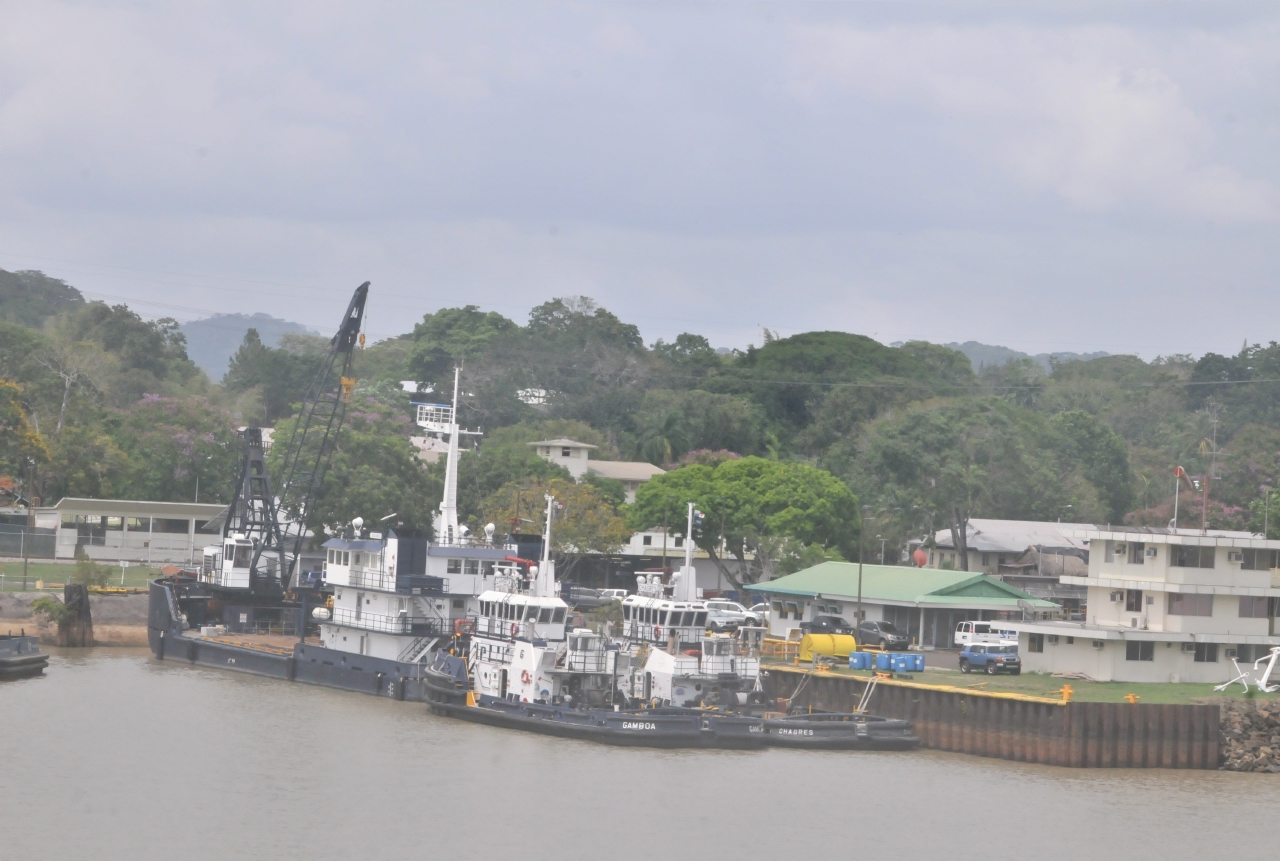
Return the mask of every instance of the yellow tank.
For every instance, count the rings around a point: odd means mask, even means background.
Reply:
[[[851,635],[843,634],[807,634],[801,639],[799,656],[800,662],[812,661],[815,655],[831,656],[846,659],[857,647],[855,638]]]

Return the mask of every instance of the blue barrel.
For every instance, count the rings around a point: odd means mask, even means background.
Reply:
[[[891,670],[891,664],[892,654],[885,652],[875,653],[875,668],[878,670]]]
[[[899,654],[893,654],[890,658],[890,667],[894,673],[905,673],[910,671],[911,665],[907,655]]]
[[[909,672],[923,672],[925,669],[925,655],[918,653],[908,654],[910,665]]]
[[[849,655],[849,665],[850,669],[865,670],[871,669],[872,665],[872,654],[865,652],[854,652]]]

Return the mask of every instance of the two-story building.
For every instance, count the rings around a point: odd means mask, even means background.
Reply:
[[[1081,528],[1076,535],[1090,544],[1089,567],[1085,576],[1062,576],[1062,581],[1087,588],[1087,617],[1079,622],[1010,622],[1006,627],[1019,631],[1024,670],[1035,672],[1079,672],[1097,680],[1141,682],[1223,682],[1233,674],[1230,661],[1234,656],[1243,666],[1280,645],[1276,619],[1280,593],[1280,543],[1240,532],[1120,527]]]
[[[664,469],[645,462],[590,460],[589,455],[597,446],[563,438],[528,443],[540,457],[552,463],[566,468],[575,481],[579,481],[588,473],[619,481],[623,484],[627,503],[634,502],[637,488],[656,475],[665,473]]]

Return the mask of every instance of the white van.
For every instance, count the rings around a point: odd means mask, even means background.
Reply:
[[[997,623],[977,621],[967,621],[958,623],[954,639],[956,645],[961,648],[972,642],[997,643],[1004,645],[1018,645],[1017,633],[1013,631],[1000,630]]]

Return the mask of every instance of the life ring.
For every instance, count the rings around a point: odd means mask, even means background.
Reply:
[[[654,626],[654,640],[660,640],[662,635],[662,630],[660,626]]]
[[[512,623],[510,631],[510,635],[514,638],[518,634],[519,628],[519,623]]]
[[[521,678],[521,682],[527,686],[532,681],[532,677],[527,669],[522,671]]]

